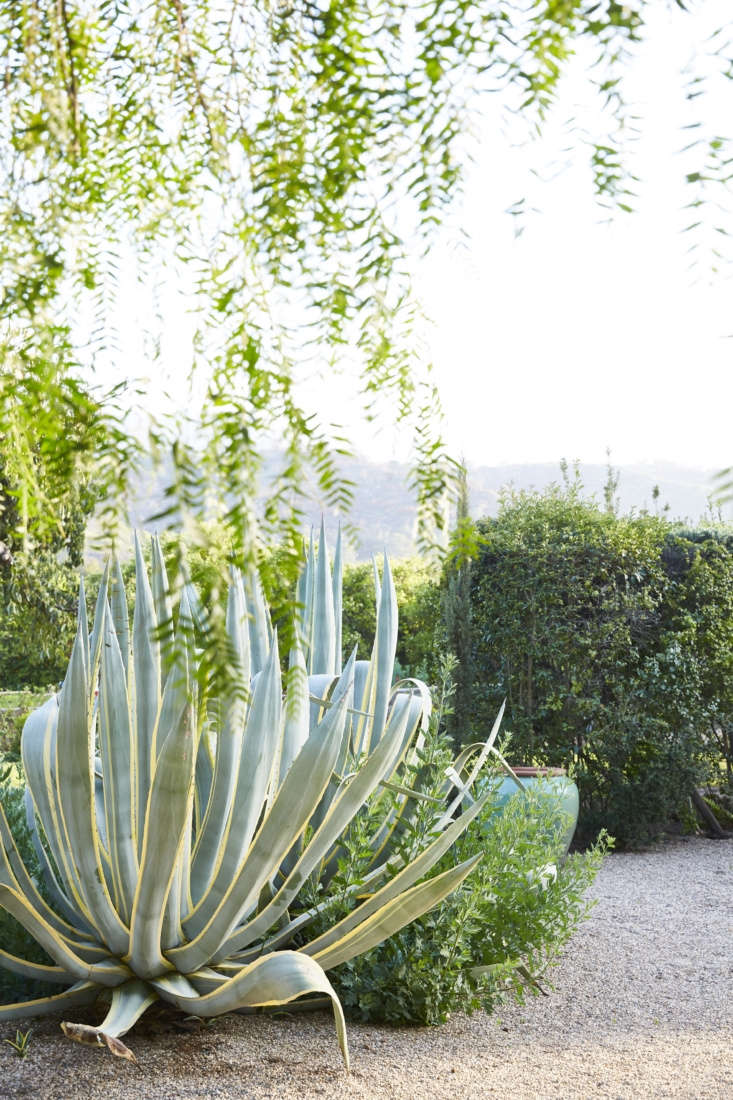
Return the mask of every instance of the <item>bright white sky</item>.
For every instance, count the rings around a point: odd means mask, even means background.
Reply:
[[[619,215],[609,227],[591,196],[587,157],[577,153],[570,168],[551,182],[535,185],[529,169],[557,159],[566,141],[559,125],[547,133],[541,151],[514,147],[498,133],[498,119],[487,112],[476,132],[475,162],[467,175],[464,197],[445,232],[426,260],[415,262],[416,292],[433,323],[426,335],[426,356],[433,360],[446,414],[445,434],[453,450],[471,462],[489,465],[567,459],[604,463],[608,446],[615,464],[662,460],[698,467],[719,468],[733,463],[733,435],[730,424],[733,401],[733,268],[715,276],[704,263],[693,273],[686,250],[690,242],[679,230],[695,217],[682,212],[684,162],[677,153],[684,141],[679,124],[708,112],[712,126],[729,133],[733,110],[733,80],[706,107],[686,105],[679,73],[709,31],[729,21],[729,0],[706,0],[704,15],[671,18],[660,9],[630,77],[642,120],[636,165],[642,180],[634,216]],[[359,423],[357,403],[349,414],[343,385],[333,386],[331,410],[321,388],[319,403],[325,414],[348,419],[347,432],[363,452],[375,458],[406,457],[404,435],[383,428],[376,437]],[[188,326],[183,318],[168,326],[156,375],[178,389],[179,364],[189,362]],[[524,194],[538,210],[517,240],[506,208]],[[145,357],[145,347],[128,322],[123,322],[123,362]],[[583,82],[570,75],[558,119],[571,114],[583,95]],[[174,298],[162,301],[163,313],[176,318]],[[733,234],[731,216],[723,222]]]

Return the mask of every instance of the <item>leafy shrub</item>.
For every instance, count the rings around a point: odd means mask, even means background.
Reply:
[[[555,862],[566,819],[537,791],[510,800],[500,815],[488,807],[436,868],[436,873],[483,850],[483,859],[461,887],[435,909],[373,950],[332,971],[331,978],[347,1014],[357,1019],[394,1023],[437,1024],[456,1011],[490,1010],[509,993],[521,1001],[527,990],[538,992],[538,980],[557,960],[559,952],[593,904],[584,897],[610,843],[604,835],[586,853],[572,855],[559,867]],[[338,873],[328,888],[329,903],[321,917],[326,922],[349,911],[351,903],[345,900],[348,886],[359,880],[369,861],[369,821],[362,819],[350,836]],[[453,756],[450,740],[438,728],[446,716],[445,691],[420,756],[419,788],[429,796],[439,798],[444,785],[444,773]],[[435,804],[423,799],[416,820],[402,836],[400,851],[407,855],[425,840],[435,813]]]
[[[658,516],[619,516],[581,497],[579,482],[536,493],[506,493],[497,517],[477,523],[480,551],[472,569],[472,656],[477,672],[470,698],[468,736],[482,736],[504,696],[507,700],[506,725],[513,733],[514,763],[572,765],[580,791],[581,809],[578,839],[587,844],[601,827],[609,828],[622,846],[637,846],[656,836],[675,815],[684,815],[691,789],[703,782],[729,748],[733,721],[733,540],[680,530]]]
[[[14,762],[20,759],[20,741],[24,722],[31,710],[38,706],[50,692],[50,688],[46,690],[9,692],[0,692],[0,760],[3,756],[8,760]]]

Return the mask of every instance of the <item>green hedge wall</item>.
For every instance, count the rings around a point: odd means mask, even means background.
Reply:
[[[730,731],[733,726],[733,537],[719,529],[689,531],[652,515],[619,516],[583,499],[577,486],[569,485],[540,493],[522,492],[505,494],[497,517],[477,523],[478,553],[472,566],[471,613],[472,656],[475,669],[462,741],[487,731],[503,698],[507,699],[505,726],[512,734],[511,756],[514,762],[573,766],[581,795],[580,840],[588,840],[603,825],[624,845],[641,844],[657,834],[673,815],[686,813],[690,788],[725,769],[730,779]]]

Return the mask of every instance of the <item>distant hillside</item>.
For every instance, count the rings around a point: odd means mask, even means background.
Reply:
[[[414,553],[416,512],[412,495],[408,487],[409,467],[395,462],[378,464],[359,457],[344,467],[345,473],[356,483],[352,519],[360,534],[357,558],[367,558],[387,546],[394,557]],[[618,487],[615,494],[622,512],[647,510],[695,524],[704,517],[733,521],[733,506],[728,505],[712,517],[709,502],[715,471],[688,468],[662,462],[645,465],[631,465],[620,469]],[[542,489],[563,479],[559,464],[545,463],[495,466],[468,466],[470,509],[474,518],[497,514],[501,489],[511,486],[515,489]],[[608,474],[606,466],[586,465],[580,471],[585,495],[601,501]],[[312,523],[320,520],[321,507],[317,502],[309,515]],[[336,522],[326,509],[327,522]],[[655,485],[659,490],[657,501],[653,495]]]
[[[351,556],[358,560],[367,559],[387,547],[393,557],[405,557],[415,552],[415,504],[408,486],[409,466],[396,462],[379,463],[359,457],[343,462],[343,474],[355,483],[354,502],[350,518],[359,535],[358,545],[352,549]],[[616,496],[622,511],[656,511],[695,525],[704,517],[711,518],[709,500],[715,471],[685,467],[661,462],[622,467]],[[559,463],[468,467],[471,513],[475,518],[496,513],[501,489],[508,486],[518,489],[540,489],[562,480]],[[165,478],[155,479],[145,478],[136,490],[129,510],[132,524],[143,529],[153,529],[147,518],[161,510]],[[585,494],[601,502],[608,469],[601,465],[587,465],[580,469]],[[338,520],[313,490],[313,504],[308,513],[308,522],[317,525],[323,511],[329,530],[335,530]],[[733,507],[729,504],[722,511],[721,519],[733,522]],[[265,477],[276,465],[276,455],[265,460]],[[654,502],[653,491],[657,485],[660,497]]]

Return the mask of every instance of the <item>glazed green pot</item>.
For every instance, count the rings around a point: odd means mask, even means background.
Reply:
[[[569,819],[567,827],[562,837],[560,854],[563,858],[567,853],[577,825],[579,808],[579,795],[577,786],[562,768],[516,767],[512,769],[524,788],[531,790],[535,788],[541,792],[542,796],[552,800],[558,811]],[[495,812],[501,812],[511,797],[524,797],[513,777],[508,775],[499,780],[495,798]]]

